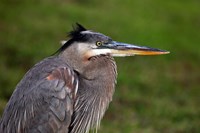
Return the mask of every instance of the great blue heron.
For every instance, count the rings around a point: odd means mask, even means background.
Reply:
[[[41,61],[28,71],[23,78],[18,84],[5,108],[0,124],[0,133],[39,133],[37,132],[45,133],[88,133],[91,128],[97,131],[101,120],[112,98],[115,87],[117,74],[116,65],[113,56],[151,55],[166,54],[170,52],[153,48],[120,43],[112,40],[111,38],[100,33],[88,30],[79,24],[69,33],[70,39],[63,44],[63,45],[54,56],[49,57]]]

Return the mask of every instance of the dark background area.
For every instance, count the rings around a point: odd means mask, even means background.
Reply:
[[[93,0],[22,0],[18,1],[10,0],[1,0],[0,3],[0,112],[2,112],[14,89],[17,84],[23,76],[35,63],[52,54],[60,47],[60,41],[66,39],[66,33],[72,29],[71,25],[78,22],[88,28],[105,34],[118,41],[148,46],[168,50],[172,53],[168,55],[154,56],[140,56],[121,58],[116,58],[118,69],[118,82],[115,94],[108,110],[101,124],[100,133],[178,133],[200,133],[200,47],[200,1],[196,0],[170,0],[166,1],[156,0],[109,0],[105,1]]]

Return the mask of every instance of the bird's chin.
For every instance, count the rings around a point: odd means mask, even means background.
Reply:
[[[85,51],[84,57],[89,60],[92,58],[96,58],[100,56],[111,56],[111,50],[109,49],[94,49],[90,50],[86,52]]]

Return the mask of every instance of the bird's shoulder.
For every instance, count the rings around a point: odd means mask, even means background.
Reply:
[[[31,88],[41,84],[48,83],[48,85],[53,85],[57,84],[64,82],[65,85],[71,88],[73,88],[74,87],[69,85],[72,85],[75,81],[76,83],[78,79],[76,78],[77,76],[73,69],[66,63],[63,60],[56,56],[54,56],[45,59],[34,65],[24,76],[17,86],[16,89],[20,88],[24,89],[25,92],[27,88],[28,89],[31,89]],[[46,87],[50,87],[51,88],[50,86],[46,86]],[[59,82],[56,81],[61,81]],[[29,91],[31,90],[27,90]],[[55,84],[52,84],[53,83]]]

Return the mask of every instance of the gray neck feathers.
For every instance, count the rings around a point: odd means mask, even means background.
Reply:
[[[113,96],[115,86],[117,73],[116,69],[116,65],[114,60],[112,57],[108,56],[98,56],[91,58],[91,65],[88,65],[87,71],[85,71],[81,74],[80,75],[79,88],[77,96],[77,99],[74,106],[75,108],[74,115],[73,113],[74,120],[71,124],[71,133],[78,133],[76,132],[83,133],[88,133],[90,128],[94,128],[96,132],[100,125],[100,122],[109,104],[112,99],[112,94]]]

